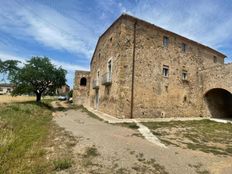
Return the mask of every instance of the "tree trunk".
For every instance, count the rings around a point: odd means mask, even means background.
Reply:
[[[40,102],[41,100],[41,93],[36,93],[36,102]]]

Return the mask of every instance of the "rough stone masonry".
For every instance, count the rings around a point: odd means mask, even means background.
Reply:
[[[74,82],[74,102],[80,105],[87,105],[98,110],[119,118],[146,118],[169,117],[232,117],[232,64],[224,64],[225,55],[213,49],[172,32],[166,30],[142,20],[126,14],[122,14],[100,37],[97,43],[90,65],[90,72],[76,71]],[[84,78],[87,83],[82,83]]]

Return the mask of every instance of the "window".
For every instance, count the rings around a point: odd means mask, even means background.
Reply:
[[[217,57],[215,55],[213,58],[214,63],[217,63]]]
[[[187,45],[184,43],[182,43],[181,48],[182,48],[182,52],[186,52],[187,48]]]
[[[166,84],[165,89],[165,91],[168,92],[168,86]]]
[[[187,103],[187,96],[185,95],[183,99],[184,104],[186,101]]]
[[[3,90],[3,88],[0,88],[1,93]]]
[[[97,80],[99,80],[100,76],[100,70],[98,70],[97,73]]]
[[[82,77],[80,81],[80,86],[86,86],[87,82],[86,78],[84,77]]]
[[[164,36],[163,39],[163,45],[164,47],[168,47],[169,42],[169,38],[166,36]]]
[[[112,75],[112,60],[109,60],[107,65],[107,69],[109,74],[109,79],[111,79]]]
[[[100,70],[98,68],[97,73],[97,80],[96,78],[97,82],[97,84],[100,79]]]
[[[169,73],[169,66],[165,65],[163,65],[163,69],[162,73],[164,77],[168,77]]]
[[[182,80],[187,80],[187,72],[188,71],[184,70],[182,72]]]

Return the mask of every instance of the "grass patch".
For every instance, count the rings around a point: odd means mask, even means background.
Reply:
[[[60,159],[53,161],[54,166],[54,170],[59,171],[67,169],[71,167],[72,165],[72,161],[69,159]]]
[[[129,128],[132,129],[137,129],[140,127],[136,125],[138,124],[134,123],[114,123],[114,125],[116,125]]]
[[[99,156],[99,154],[96,147],[94,146],[90,147],[87,147],[84,155],[85,158],[94,157]]]
[[[0,108],[0,118],[1,122],[0,127],[1,131],[0,132],[0,173],[24,173],[31,172],[33,167],[36,167],[37,163],[36,164],[37,159],[44,155],[44,153],[40,146],[45,140],[48,133],[51,120],[51,111],[32,102],[28,102],[24,104],[11,104],[7,105],[3,108]]]
[[[194,165],[189,164],[189,166],[195,168],[196,173],[199,174],[210,174],[208,170],[202,169],[202,165],[203,164],[199,163]]]
[[[232,150],[231,146],[232,140],[232,124],[228,123],[220,123],[208,120],[195,120],[193,121],[181,121],[159,122],[148,122],[143,124],[151,129],[154,135],[158,136],[162,142],[169,145],[171,144],[177,146],[194,150],[199,150],[208,153],[212,153],[216,155],[232,155]]]
[[[67,142],[69,142],[69,137],[59,137],[63,135],[63,131],[56,126],[52,121],[52,111],[49,105],[50,100],[44,103],[28,102],[18,103],[14,103],[6,104],[0,108],[0,167],[0,173],[53,173],[54,167],[52,162],[55,158],[61,156],[63,160],[66,154],[67,155],[71,156],[70,153],[60,155],[64,150],[59,149],[59,155],[57,150],[58,146],[61,146],[67,149]]]

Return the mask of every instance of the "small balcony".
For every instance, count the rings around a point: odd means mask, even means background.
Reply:
[[[93,89],[98,89],[99,87],[99,80],[94,80],[93,79],[92,84]]]
[[[107,85],[111,85],[112,81],[112,74],[110,73],[104,73],[106,74],[102,75],[102,85],[109,86]]]

